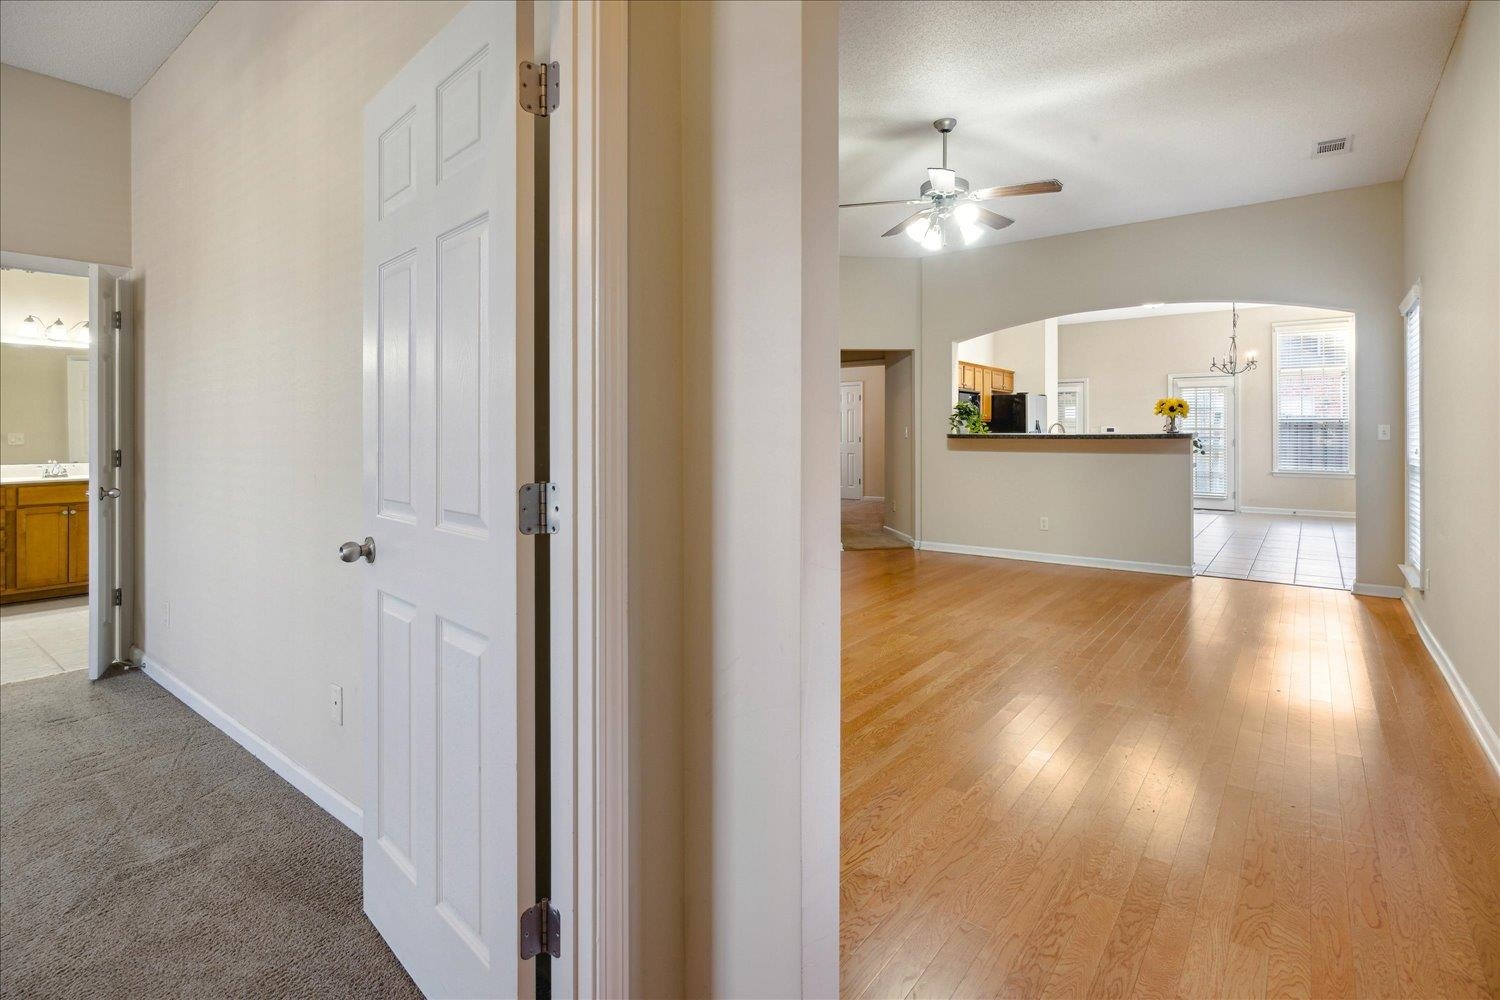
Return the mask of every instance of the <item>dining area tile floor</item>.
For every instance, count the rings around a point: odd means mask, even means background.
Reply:
[[[86,595],[0,606],[0,683],[8,683],[87,668],[88,660],[88,599]]]
[[[1195,510],[1194,519],[1193,567],[1195,575],[1201,575],[1335,589],[1352,590],[1355,577],[1355,525],[1352,519]]]

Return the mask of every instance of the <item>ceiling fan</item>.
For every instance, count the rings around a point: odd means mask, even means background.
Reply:
[[[840,208],[892,205],[923,205],[922,209],[881,235],[886,238],[903,232],[925,249],[934,251],[942,249],[956,233],[967,246],[983,235],[982,225],[997,230],[1010,226],[1014,220],[982,207],[977,203],[998,198],[1061,192],[1063,184],[1055,179],[970,190],[968,181],[949,168],[947,156],[948,136],[956,126],[957,120],[950,117],[935,120],[932,125],[942,136],[942,167],[928,167],[928,180],[922,184],[918,199],[865,202],[842,204]]]

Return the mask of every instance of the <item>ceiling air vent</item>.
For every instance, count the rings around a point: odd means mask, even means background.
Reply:
[[[1342,154],[1349,151],[1351,140],[1350,136],[1334,138],[1316,141],[1313,157],[1317,158]]]

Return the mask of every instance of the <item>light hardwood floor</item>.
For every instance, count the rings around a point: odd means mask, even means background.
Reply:
[[[1111,996],[1500,996],[1500,787],[1399,602],[1327,590],[1202,577],[1191,580],[902,550],[846,552],[843,559],[842,989],[848,997]]]

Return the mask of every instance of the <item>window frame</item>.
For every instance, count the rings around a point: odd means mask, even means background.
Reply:
[[[1425,337],[1422,322],[1422,291],[1420,279],[1410,289],[1400,305],[1403,356],[1402,361],[1402,461],[1403,483],[1402,505],[1403,521],[1403,554],[1399,568],[1408,587],[1421,592],[1425,590],[1426,564],[1425,536],[1422,527],[1426,520],[1425,495],[1425,372],[1424,357]],[[1410,521],[1410,501],[1412,489],[1411,432],[1409,417],[1411,409],[1407,389],[1411,381],[1410,373],[1411,359],[1409,328],[1409,318],[1414,310],[1417,316],[1416,344],[1417,422],[1416,430],[1417,474],[1416,478],[1418,502],[1421,514],[1416,531],[1416,564],[1411,563],[1413,530]]]
[[[1279,321],[1271,323],[1271,383],[1270,387],[1271,459],[1270,475],[1280,477],[1305,478],[1348,479],[1356,477],[1357,426],[1356,409],[1356,341],[1355,318],[1351,315],[1337,318]],[[1283,468],[1281,464],[1279,403],[1280,399],[1280,338],[1282,333],[1309,332],[1321,333],[1336,328],[1344,329],[1347,340],[1346,344],[1348,392],[1348,447],[1349,461],[1347,470],[1307,470]]]

